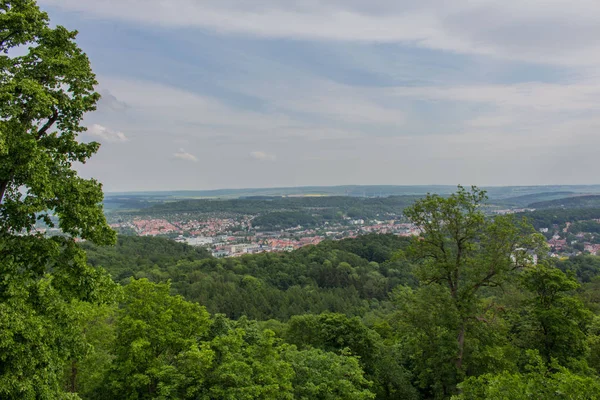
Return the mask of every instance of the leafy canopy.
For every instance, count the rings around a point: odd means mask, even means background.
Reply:
[[[83,180],[72,167],[75,162],[83,163],[99,149],[99,143],[80,143],[77,138],[85,129],[81,124],[84,113],[94,110],[100,95],[93,90],[96,81],[87,57],[75,42],[77,33],[61,26],[51,27],[47,13],[41,11],[34,0],[0,0],[0,333],[0,397],[4,399],[62,398],[61,375],[67,361],[84,353],[86,346],[76,327],[79,318],[75,300],[98,303],[112,301],[114,285],[106,274],[87,265],[85,255],[74,240],[80,238],[99,244],[112,244],[116,236],[106,222],[101,204],[103,197],[101,185],[94,180]],[[65,236],[48,238],[35,230],[38,219],[53,227],[57,222]]]
[[[42,219],[50,226],[55,225],[49,215],[56,214],[63,233],[84,238],[100,244],[114,243],[115,235],[106,223],[100,203],[103,197],[101,186],[97,181],[81,179],[73,168],[75,162],[83,163],[99,149],[99,143],[80,143],[76,137],[86,129],[81,124],[85,112],[93,111],[100,96],[94,89],[96,81],[86,54],[75,43],[77,33],[60,26],[50,28],[48,15],[40,10],[34,0],[0,0],[0,234],[11,234],[33,231],[37,219]]]

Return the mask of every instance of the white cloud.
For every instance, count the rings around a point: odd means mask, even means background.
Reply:
[[[173,154],[174,157],[181,160],[192,162],[198,162],[198,158],[195,156],[187,152],[183,149],[180,149],[179,151]]]
[[[67,10],[75,10],[104,18],[125,19],[154,26],[181,27],[197,27],[218,32],[268,37],[375,42],[399,42],[421,47],[462,53],[491,55],[507,58],[572,65],[590,65],[600,63],[600,2],[593,0],[489,0],[477,2],[465,0],[443,2],[430,0],[416,2],[412,0],[333,0],[329,1],[307,0],[300,3],[287,0],[266,0],[258,1],[236,0],[203,1],[191,0],[40,0],[42,5],[47,4]]]
[[[274,104],[281,108],[297,113],[306,113],[318,117],[325,118],[335,123],[356,124],[374,124],[396,126],[404,124],[405,120],[405,113],[397,103],[381,97],[386,93],[386,89],[368,89],[335,83],[327,80],[305,78],[307,79],[297,79],[294,87],[283,86],[270,88],[260,91],[259,84],[255,82],[249,86],[238,85],[237,89],[249,95],[254,95]],[[290,93],[294,93],[293,97]]]
[[[257,160],[264,161],[272,161],[276,160],[276,156],[262,151],[254,151],[250,153],[251,157]]]
[[[100,91],[101,97],[97,107],[101,108],[105,107],[113,111],[121,112],[126,110],[130,108],[128,104],[116,98],[110,91],[104,89]]]
[[[278,88],[252,84],[240,84],[236,90],[261,99],[270,106],[263,111],[254,111],[228,105],[220,99],[154,82],[106,77],[99,77],[102,87],[130,106],[127,115],[116,113],[103,117],[116,119],[131,132],[148,135],[153,132],[169,132],[170,138],[187,147],[192,139],[230,141],[231,137],[236,141],[285,141],[292,137],[301,137],[306,140],[349,137],[358,135],[359,131],[348,127],[339,128],[339,124],[372,123],[398,124],[403,121],[403,113],[396,109],[379,105],[371,98],[351,88],[321,81],[308,80],[296,87]],[[320,117],[328,120],[316,122]],[[292,90],[296,94],[290,97]]]
[[[114,143],[121,143],[129,141],[129,140],[124,133],[119,131],[115,131],[98,124],[93,124],[88,128],[87,133],[104,141]]]
[[[485,103],[501,107],[518,107],[534,109],[550,112],[561,111],[588,110],[594,110],[600,107],[600,84],[592,81],[569,84],[536,83],[481,85],[464,85],[466,86],[395,88],[389,93],[394,96],[418,99],[456,101],[479,103]]]
[[[100,77],[103,86],[120,99],[131,106],[131,117],[138,117],[143,114],[146,121],[152,124],[165,122],[169,124],[215,126],[241,130],[249,127],[260,130],[276,129],[293,123],[291,119],[286,116],[272,113],[268,114],[244,110],[230,106],[215,98],[155,82],[119,79],[120,78]]]
[[[466,121],[466,124],[472,127],[477,128],[492,128],[505,126],[513,124],[515,121],[515,116],[505,115],[492,114],[490,115],[480,115],[470,120]]]

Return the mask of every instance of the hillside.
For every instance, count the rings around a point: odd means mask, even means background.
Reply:
[[[392,214],[397,215],[401,214],[403,209],[415,202],[421,196],[394,196],[382,198],[364,198],[344,196],[332,196],[330,197],[281,197],[259,198],[246,198],[226,200],[188,200],[159,204],[144,210],[144,214],[190,213],[220,213],[243,214],[258,214],[279,211],[303,211],[324,216],[334,214],[339,211],[354,217],[373,217],[379,215]]]
[[[560,227],[564,226],[565,223],[570,222],[582,221],[600,218],[600,208],[594,208],[568,209],[559,208],[555,209],[548,209],[522,213],[517,215],[525,217],[536,229],[545,228],[550,228],[554,225],[558,225]]]
[[[132,278],[146,278],[157,283],[172,282],[173,293],[184,295],[187,299],[205,305],[211,313],[222,313],[231,318],[238,318],[244,315],[253,319],[266,320],[274,318],[287,321],[292,315],[330,311],[359,316],[370,309],[370,302],[388,301],[388,292],[398,285],[416,284],[407,263],[390,261],[396,251],[407,247],[408,239],[390,235],[367,235],[359,238],[335,242],[328,241],[289,253],[248,255],[240,258],[212,259],[202,250],[167,240],[147,237],[120,237],[118,245],[112,248],[106,248],[89,245],[85,246],[90,264],[105,268],[117,282],[125,284]]]
[[[552,200],[565,198],[570,195],[575,195],[575,192],[565,191],[559,191],[555,192],[545,192],[529,194],[501,199],[493,199],[491,201],[494,205],[498,205],[520,207],[524,207],[528,206],[532,203]]]
[[[583,195],[544,201],[530,203],[528,207],[538,209],[566,208],[570,209],[577,208],[600,208],[600,195]]]

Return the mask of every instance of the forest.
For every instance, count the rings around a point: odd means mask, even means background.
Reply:
[[[596,195],[581,195],[570,197],[531,203],[529,207],[537,209],[569,208],[600,208],[600,196]]]
[[[537,229],[544,228],[552,228],[555,224],[560,228],[564,228],[567,222],[576,221],[588,221],[596,219],[600,219],[600,208],[571,208],[569,209],[558,208],[554,209],[545,209],[520,213],[517,215],[527,218],[530,223]]]
[[[374,234],[338,241],[327,241],[291,252],[248,255],[240,258],[214,259],[206,251],[162,238],[120,236],[114,245],[64,242],[55,264],[80,262],[79,285],[59,268],[29,282],[13,282],[13,289],[30,290],[27,298],[16,296],[2,305],[16,307],[10,320],[4,319],[3,366],[0,388],[3,398],[162,399],[514,399],[540,398],[593,399],[600,396],[600,297],[600,256],[580,256],[558,261],[549,260],[543,239],[526,220],[515,216],[488,217],[480,211],[486,194],[476,188],[459,190],[449,197],[429,195],[405,210],[406,217],[423,229],[416,239]],[[34,328],[39,335],[26,334]]]
[[[419,228],[420,234],[410,239],[387,235],[369,235],[337,242],[328,241],[289,253],[248,255],[237,259],[213,259],[205,251],[159,238],[118,237],[105,220],[102,183],[81,177],[73,165],[87,162],[99,149],[99,143],[78,140],[85,128],[82,117],[95,109],[100,97],[89,59],[76,43],[77,33],[53,23],[33,0],[0,0],[0,290],[0,399],[181,399],[222,400],[279,399],[600,399],[600,263],[594,255],[561,260],[550,259],[544,238],[522,215],[485,216],[486,191],[459,186],[453,194],[410,199],[345,200],[349,207],[374,203],[394,210],[401,204],[404,217]],[[296,211],[290,204],[327,205],[330,199],[291,199],[278,211]],[[36,227],[38,222],[60,229],[62,235],[48,236]],[[561,216],[547,216],[550,222]]]
[[[213,213],[242,214],[265,214],[290,213],[318,215],[322,219],[331,219],[339,212],[355,218],[373,218],[377,216],[394,215],[401,215],[404,208],[410,205],[421,196],[406,195],[385,197],[369,198],[342,196],[304,197],[270,197],[246,198],[223,200],[208,199],[196,200],[187,200],[161,203],[139,211],[138,215],[165,215],[175,213],[198,213],[202,214]],[[278,214],[282,216],[287,214]]]

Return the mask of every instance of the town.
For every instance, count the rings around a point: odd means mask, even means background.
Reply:
[[[253,224],[256,217],[252,215],[208,216],[197,215],[190,218],[190,213],[176,214],[167,217],[139,216],[123,218],[111,223],[111,227],[121,233],[142,236],[161,236],[194,246],[200,246],[209,249],[214,257],[236,257],[248,254],[290,251],[309,245],[315,245],[324,240],[341,240],[371,233],[390,234],[409,237],[419,235],[419,229],[399,216],[383,220],[344,217],[334,221],[326,221],[319,225],[310,227],[299,225],[267,230]],[[563,225],[555,224],[537,227],[537,231],[546,237],[551,257],[562,258],[588,253],[596,255],[600,250],[600,218],[588,221],[579,221],[567,222]],[[535,209],[514,209],[512,210],[498,210],[493,213],[500,215],[529,212]]]
[[[405,222],[401,219],[377,220],[354,219],[346,217],[336,222],[324,222],[322,226],[310,227],[296,226],[278,230],[263,230],[252,225],[253,216],[230,217],[226,218],[210,217],[203,219],[185,219],[175,214],[172,218],[137,217],[126,221],[114,222],[110,226],[120,232],[134,234],[140,236],[164,236],[194,246],[201,246],[210,248],[214,257],[231,257],[264,252],[272,252],[291,251],[309,245],[315,245],[326,239],[337,240],[352,238],[369,233],[392,234],[400,236],[409,236],[418,235],[419,229],[413,225]]]

